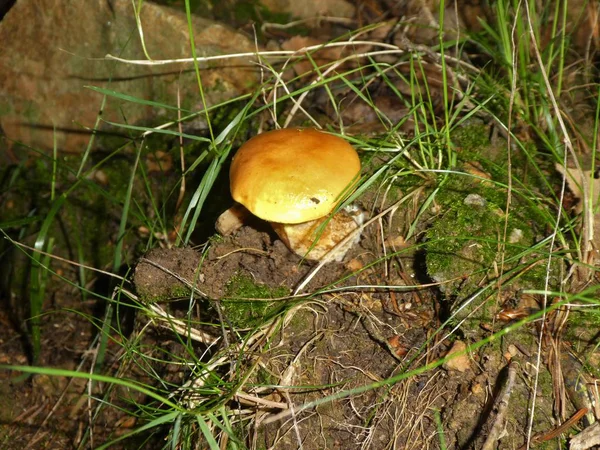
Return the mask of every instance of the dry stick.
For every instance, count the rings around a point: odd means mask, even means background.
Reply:
[[[494,423],[482,448],[482,450],[494,450],[504,428],[504,421],[508,408],[510,397],[513,389],[516,373],[516,362],[511,362],[508,366],[508,372],[506,384],[505,384],[501,393],[498,398],[496,419],[495,417]]]
[[[242,403],[246,403],[253,406],[268,408],[285,410],[289,408],[288,404],[282,402],[278,402],[266,399],[261,397],[253,396],[240,391],[235,394],[235,397]]]
[[[358,57],[369,56],[374,56],[382,54],[406,53],[406,50],[397,45],[377,41],[355,40],[349,40],[308,46],[298,50],[260,51],[201,57],[197,57],[195,61],[202,62],[206,62],[239,58],[257,57],[268,58],[302,58],[304,53],[329,48],[352,45],[363,45],[387,49],[387,52],[383,51],[366,52],[365,54],[357,55]],[[134,65],[143,65],[152,66],[194,62],[194,58],[186,58],[159,60],[133,60],[122,58],[107,54],[103,59],[111,60]],[[450,55],[444,54],[443,58],[449,61],[454,62],[465,68],[476,72],[480,71],[472,65]],[[411,44],[409,50],[421,52],[428,54],[434,54],[429,47],[419,45]],[[443,56],[435,53],[437,61]]]
[[[218,55],[195,58],[199,62],[205,62],[238,58],[244,58],[260,56],[263,57],[294,57],[301,58],[303,53],[321,49],[334,47],[347,46],[349,42],[355,45],[370,45],[397,51],[401,49],[397,45],[373,41],[343,41],[314,45],[305,47],[297,51],[293,50],[250,52],[222,55]],[[129,64],[154,66],[155,65],[163,65],[194,62],[194,58],[185,58],[161,60],[130,60],[107,54],[104,59],[112,60]]]
[[[336,24],[347,25],[352,25],[356,23],[356,20],[343,17],[317,16],[314,17],[288,22],[284,24],[276,23],[266,22],[261,25],[261,32],[266,33],[269,28],[280,30],[286,30],[300,25],[309,24],[309,26],[315,22],[317,28],[321,26],[321,22],[327,22]]]
[[[216,344],[221,339],[210,334],[194,328],[190,328],[186,322],[176,318],[157,305],[153,304],[149,306],[150,310],[162,320],[167,322],[167,324],[159,323],[158,325],[163,328],[173,331],[183,336],[188,337],[194,341],[202,343],[211,346]],[[153,317],[149,318],[154,323],[157,319]]]
[[[591,447],[600,445],[600,422],[596,422],[578,434],[571,438],[570,443],[570,450],[585,450],[591,448]]]

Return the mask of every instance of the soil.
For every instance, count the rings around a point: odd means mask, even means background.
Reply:
[[[304,278],[315,265],[302,260],[291,252],[274,234],[264,230],[257,230],[251,227],[242,227],[238,232],[210,246],[206,256],[192,249],[157,249],[150,251],[136,267],[134,279],[137,291],[145,301],[174,297],[177,290],[183,288],[186,284],[177,280],[164,269],[175,273],[184,278],[207,298],[214,299],[226,297],[227,287],[235,275],[251,277],[255,283],[273,288],[284,287],[288,292]],[[307,291],[313,291],[333,282],[349,271],[341,264],[326,264],[316,275],[307,286]],[[352,253],[357,254],[357,248]]]
[[[439,299],[427,292],[404,294],[374,289],[330,290],[290,310],[282,330],[273,336],[270,346],[261,351],[262,368],[252,376],[258,384],[266,375],[277,388],[248,393],[269,401],[299,405],[384,380],[426,364],[419,349],[429,347],[428,359],[444,356],[452,343],[427,339],[438,325],[435,304]],[[388,448],[440,448],[439,423],[443,423],[448,448],[480,448],[493,414],[494,401],[503,383],[508,342],[470,354],[470,361],[461,370],[438,368],[317,406],[305,412],[257,427],[253,441],[268,448],[294,448],[300,438],[305,449]],[[189,289],[183,281],[198,280],[195,288],[209,299],[226,298],[231,279],[245,273],[257,284],[284,289],[289,294],[316,266],[292,254],[268,229],[245,226],[231,236],[213,241],[204,254],[194,249],[154,249],[138,262],[134,278],[139,296],[162,300],[174,317],[185,317],[185,309],[177,305],[189,302]],[[3,403],[0,448],[75,448],[89,430],[93,442],[105,442],[128,432],[139,423],[130,414],[133,402],[147,402],[143,395],[117,387],[108,393],[106,399],[124,409],[103,408],[91,423],[89,415],[96,403],[88,404],[88,391],[104,393],[102,384],[88,384],[87,380],[44,375],[15,380],[10,372],[0,372]],[[94,361],[92,346],[95,331],[88,317],[98,314],[96,303],[77,304],[78,313],[68,311],[67,292],[57,291],[54,295],[60,301],[46,315],[41,329],[44,337],[39,365],[91,371]],[[360,245],[352,249],[346,264],[327,263],[308,284],[307,292],[369,284],[382,279],[386,269],[383,263],[367,266],[372,260],[377,235],[369,228]],[[163,350],[172,358],[185,358],[187,350],[170,330],[154,326],[147,327],[149,319],[125,305],[118,311],[123,339],[137,339],[147,351],[144,356],[158,358]],[[29,352],[3,312],[0,334],[0,363],[15,365],[27,364]],[[119,377],[128,377],[152,384],[152,378],[132,362],[120,366],[124,348],[114,341],[109,345],[108,364]],[[507,426],[517,430],[523,429],[528,404],[527,383],[520,383],[513,398],[519,397]],[[152,367],[167,382],[182,386],[190,374],[167,361]],[[217,322],[217,315],[210,302],[201,302],[201,311],[196,319]],[[517,431],[501,440],[510,448],[522,444],[523,438]],[[537,406],[544,411],[551,410],[551,397],[541,391]],[[257,416],[258,423],[281,411],[262,407]],[[535,359],[518,354],[519,364],[533,364]],[[216,339],[220,332],[210,325],[203,330]],[[552,426],[546,417],[535,424],[542,429]],[[535,354],[535,341],[530,338],[529,352]],[[136,440],[114,448],[130,448]],[[161,445],[146,443],[144,448],[157,448]],[[206,345],[195,344],[199,351],[206,351]],[[282,301],[294,301],[288,294]]]

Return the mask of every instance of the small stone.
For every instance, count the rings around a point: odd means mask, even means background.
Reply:
[[[364,266],[362,262],[356,258],[352,259],[346,263],[346,267],[349,271],[354,272],[361,270]]]
[[[509,243],[514,244],[519,242],[523,237],[523,231],[520,229],[514,228],[511,232],[509,238]]]
[[[479,396],[481,396],[484,392],[484,390],[481,384],[480,383],[476,383],[471,386],[471,391],[474,395]]]
[[[465,353],[464,353],[445,362],[443,366],[446,370],[464,372],[470,369],[470,363],[469,356]],[[466,344],[461,341],[455,341],[452,347],[445,356],[447,357],[455,353],[464,352],[466,348]]]
[[[487,205],[487,201],[481,196],[477,194],[470,194],[465,197],[465,198],[463,202],[465,205],[470,206],[475,206],[484,207]]]

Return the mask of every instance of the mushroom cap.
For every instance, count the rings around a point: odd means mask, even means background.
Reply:
[[[348,193],[356,184],[360,171],[360,163],[358,155],[352,146],[342,138],[313,129],[282,129],[264,133],[254,137],[245,143],[234,156],[230,170],[230,186],[232,197],[255,215],[267,221],[291,224],[300,223],[320,218],[330,213],[341,199],[344,193]]]

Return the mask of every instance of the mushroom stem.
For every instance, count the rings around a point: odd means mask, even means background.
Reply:
[[[287,224],[270,222],[274,230],[291,251],[306,259],[313,260],[320,260],[326,255],[340,242],[361,225],[364,219],[364,213],[356,207],[348,207],[331,216],[297,224]],[[356,238],[335,250],[335,254],[330,256],[332,261],[342,261],[348,250],[361,239],[358,232]]]
[[[244,225],[251,214],[242,204],[235,204],[221,214],[218,218],[215,225],[217,232],[223,236],[230,235]]]

